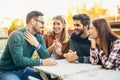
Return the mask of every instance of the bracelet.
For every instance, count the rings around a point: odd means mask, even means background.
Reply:
[[[41,58],[40,60],[40,66],[44,65],[43,64],[43,60]]]
[[[41,45],[39,44],[35,49],[36,51],[40,49]]]

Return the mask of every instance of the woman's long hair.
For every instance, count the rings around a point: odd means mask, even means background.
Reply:
[[[64,17],[60,15],[58,16],[53,17],[53,20],[56,19],[61,21],[64,27],[62,31],[61,40],[60,39],[61,43],[67,43],[69,41],[68,30],[66,21]]]
[[[106,56],[109,56],[109,52],[111,43],[117,39],[119,38],[112,30],[110,24],[103,18],[98,18],[100,19],[96,19],[92,21],[92,24],[95,26],[98,33],[99,41],[100,39],[100,45],[99,43],[98,47],[103,50]]]

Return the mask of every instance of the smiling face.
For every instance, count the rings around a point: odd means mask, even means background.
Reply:
[[[78,35],[82,35],[84,32],[84,27],[82,23],[81,24],[80,20],[74,20],[74,24],[75,34]]]
[[[56,34],[62,33],[62,31],[64,27],[63,23],[59,20],[57,19],[53,19],[53,30],[55,33]]]

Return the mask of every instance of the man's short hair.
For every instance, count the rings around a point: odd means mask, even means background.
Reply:
[[[28,24],[32,18],[38,18],[39,16],[43,16],[45,15],[41,12],[37,11],[32,11],[28,13],[26,17],[26,24]]]
[[[76,15],[75,15],[71,18],[74,20],[80,20],[80,21],[84,26],[88,25],[89,28],[90,22],[90,17],[86,14],[78,14]]]

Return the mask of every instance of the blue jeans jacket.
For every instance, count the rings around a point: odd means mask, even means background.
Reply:
[[[0,73],[0,80],[28,80],[28,76],[32,76],[41,80],[43,80],[40,75],[40,72],[36,72],[31,68],[26,68],[18,71],[14,71],[8,72]],[[50,75],[51,74],[46,73],[47,76],[49,80],[58,80],[56,79],[52,79]]]

